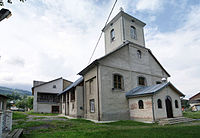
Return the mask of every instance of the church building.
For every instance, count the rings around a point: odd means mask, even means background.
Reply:
[[[91,119],[92,120],[104,121],[117,120],[129,120],[129,119],[141,121],[154,122],[164,118],[170,118],[182,116],[180,97],[184,96],[173,84],[167,81],[170,76],[168,72],[166,71],[153,54],[150,49],[146,48],[145,45],[144,33],[143,29],[146,24],[123,11],[120,11],[103,29],[105,37],[105,55],[102,57],[94,61],[89,65],[78,73],[81,77],[57,95],[62,98],[61,99],[60,103],[62,114],[74,117]]]

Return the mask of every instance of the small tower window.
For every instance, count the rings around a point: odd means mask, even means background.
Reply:
[[[175,100],[175,107],[178,108],[180,108],[178,106],[178,102],[179,101]]]
[[[114,42],[115,36],[114,29],[113,28],[110,32],[111,43],[113,40]]]
[[[162,101],[159,99],[157,100],[158,108],[162,108]]]
[[[95,104],[94,99],[90,99],[90,112],[93,113],[95,112]]]
[[[160,81],[156,81],[156,84],[161,84],[161,82]]]
[[[145,77],[138,77],[138,85],[142,86],[146,86],[146,81]]]
[[[142,56],[142,54],[140,50],[139,50],[137,50],[137,56],[140,60]]]
[[[123,76],[122,76],[118,74],[114,74],[113,79],[113,83],[114,89],[123,89]]]
[[[138,103],[139,109],[144,109],[143,101],[141,100],[140,99]]]
[[[137,37],[136,32],[136,28],[133,26],[131,26],[130,29],[130,34],[132,39],[136,39]]]

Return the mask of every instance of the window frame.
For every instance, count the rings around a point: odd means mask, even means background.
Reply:
[[[157,105],[158,109],[162,109],[162,100],[160,99],[157,100]]]
[[[130,26],[130,34],[131,38],[136,40],[137,38],[136,28],[134,26]]]
[[[144,104],[143,100],[139,100],[138,103],[138,108],[140,109],[144,109]]]
[[[56,85],[52,85],[54,86],[52,87],[56,89]]]
[[[123,90],[124,88],[124,80],[122,75],[117,73],[116,73],[114,74],[113,75],[113,89],[116,90]],[[116,81],[115,78],[115,77],[117,77]],[[120,83],[119,81],[120,78]]]
[[[178,100],[175,100],[175,108],[179,108]]]
[[[110,39],[112,43],[115,39],[115,30],[113,29],[111,29],[110,34]]]
[[[70,101],[73,102],[75,101],[75,91],[73,89],[70,93]],[[73,94],[72,95],[72,93],[73,93]]]
[[[94,99],[90,99],[89,101],[90,109],[90,113],[95,113],[95,100]]]
[[[138,86],[147,86],[147,81],[145,77],[143,76],[138,76],[138,80],[137,78],[138,82]],[[140,78],[144,78],[144,85],[142,84],[140,84]]]
[[[137,50],[137,58],[140,59],[142,58],[142,54],[141,50]]]

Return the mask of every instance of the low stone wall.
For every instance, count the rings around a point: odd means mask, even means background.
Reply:
[[[11,131],[12,129],[12,111],[6,110],[8,111],[0,112],[0,138],[2,138],[2,133],[5,131]]]

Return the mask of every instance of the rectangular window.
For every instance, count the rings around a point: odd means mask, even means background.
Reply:
[[[117,89],[122,89],[123,85],[123,79],[121,75],[114,74],[113,83],[114,81],[114,88]]]
[[[74,89],[71,93],[71,101],[75,101],[75,92]]]
[[[66,102],[66,94],[63,94],[63,102]]]
[[[93,113],[95,112],[95,104],[94,99],[90,99],[90,112]]]

